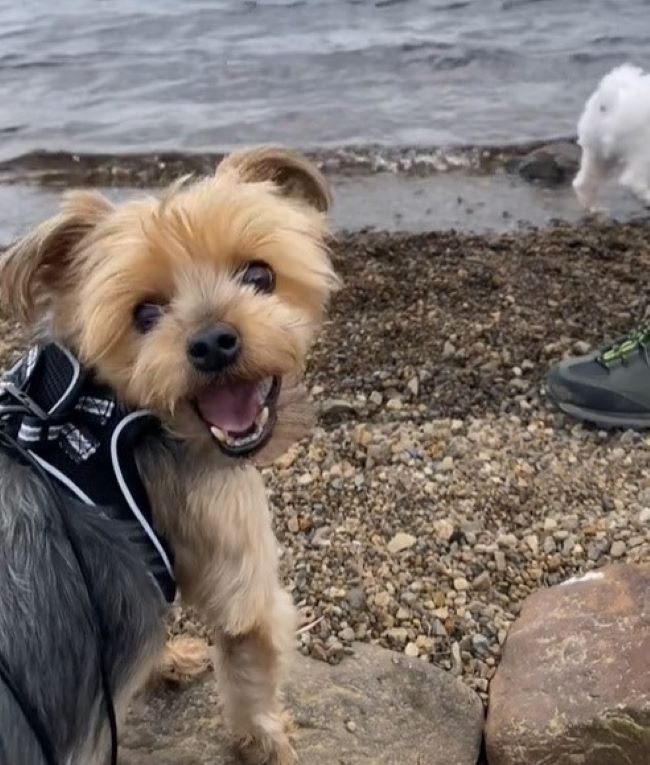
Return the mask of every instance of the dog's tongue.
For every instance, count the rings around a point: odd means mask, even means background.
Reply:
[[[244,383],[240,382],[225,385],[213,386],[204,389],[197,398],[197,404],[202,417],[209,424],[231,433],[242,433],[246,431],[253,425],[259,409],[256,383]]]

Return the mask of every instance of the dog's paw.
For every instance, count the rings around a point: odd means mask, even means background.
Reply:
[[[257,715],[255,719],[254,730],[246,735],[237,737],[235,741],[235,747],[245,763],[249,765],[296,765],[298,758],[291,742],[293,727],[291,716],[285,711],[278,714],[269,714]]]
[[[203,676],[213,669],[213,660],[212,651],[204,640],[187,637],[178,637],[168,640],[153,679],[159,681],[180,684],[187,683]]]

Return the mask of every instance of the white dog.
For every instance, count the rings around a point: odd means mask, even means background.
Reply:
[[[604,181],[615,176],[621,185],[631,191],[644,203],[650,205],[650,74],[635,66],[625,64],[615,68],[602,79],[598,87],[588,100],[578,124],[578,143],[582,149],[581,166],[573,182],[573,186],[580,203],[589,209],[594,209],[599,188]]]

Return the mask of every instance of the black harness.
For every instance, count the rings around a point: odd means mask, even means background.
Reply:
[[[90,371],[82,368],[78,360],[64,347],[55,343],[32,346],[15,366],[0,379],[0,426],[65,490],[106,516],[120,521],[127,530],[128,538],[139,546],[149,570],[167,601],[173,602],[176,590],[171,549],[166,542],[153,528],[151,506],[135,460],[135,449],[145,438],[162,434],[159,420],[146,410],[132,411],[119,402],[110,388],[97,382]]]

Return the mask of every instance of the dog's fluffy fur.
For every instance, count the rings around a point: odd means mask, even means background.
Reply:
[[[262,479],[252,463],[225,456],[191,402],[206,381],[187,360],[187,340],[211,322],[224,321],[239,331],[242,351],[227,378],[253,381],[273,375],[282,379],[274,433],[258,459],[271,459],[308,430],[311,411],[300,381],[306,354],[337,280],[328,257],[325,217],[330,198],[322,176],[306,160],[282,150],[262,149],[230,155],[211,178],[175,184],[161,199],[145,198],[115,207],[97,192],[77,192],[66,195],[61,211],[8,250],[0,262],[0,287],[6,305],[20,321],[45,328],[47,335],[67,345],[130,406],[153,410],[176,438],[149,443],[136,454],[149,493],[157,529],[166,536],[174,552],[176,577],[184,600],[198,609],[214,632],[217,649],[216,665],[226,721],[243,751],[255,762],[289,763],[295,760],[279,695],[282,664],[292,644],[295,624],[293,604],[278,582],[277,550]],[[61,763],[104,763],[108,741],[87,597],[60,525],[40,482],[29,470],[0,455],[0,589],[0,647],[48,727]],[[98,515],[76,505],[70,515],[82,540],[109,629],[106,647],[115,697],[121,714],[133,693],[162,659],[164,607],[136,552]],[[0,727],[5,759],[15,765],[41,762],[33,737],[6,688],[0,683]],[[167,674],[196,672],[205,664],[194,644],[167,648],[161,662]],[[276,274],[273,294],[258,294],[237,278],[243,264],[262,261]],[[134,307],[151,299],[164,306],[163,318],[145,335],[134,328]]]
[[[627,63],[614,69],[605,76],[587,102],[578,124],[578,142],[582,149],[581,166],[573,184],[577,196],[582,205],[589,209],[594,209],[599,189],[606,180],[615,176],[621,185],[633,193],[645,204],[650,204],[650,74],[645,74],[642,69]]]

